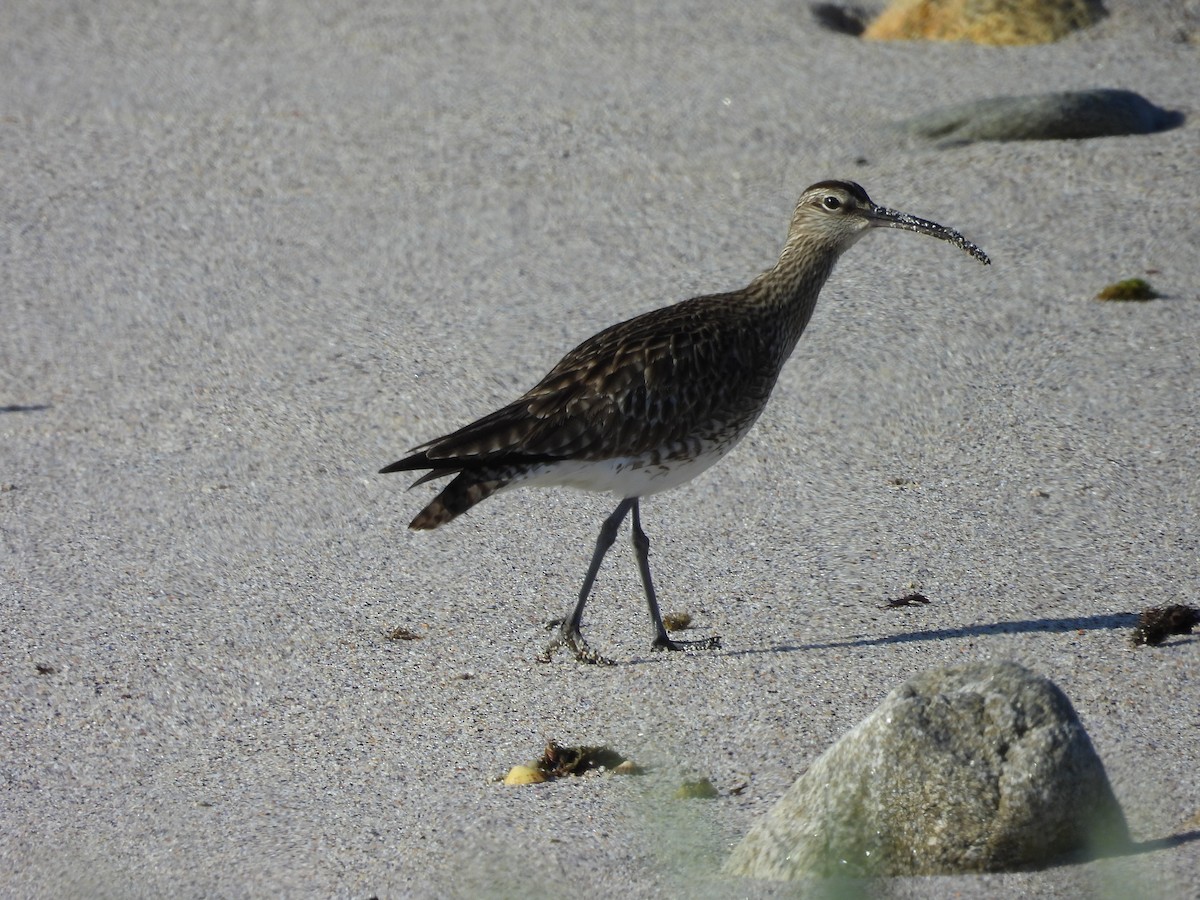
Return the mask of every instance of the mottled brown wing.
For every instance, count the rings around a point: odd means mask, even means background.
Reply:
[[[483,465],[544,462],[569,458],[597,459],[636,454],[693,438],[710,423],[722,420],[747,390],[761,390],[757,383],[767,379],[766,392],[774,377],[724,379],[722,389],[713,390],[712,368],[743,362],[752,371],[756,355],[752,340],[747,344],[747,332],[719,313],[733,308],[719,295],[695,299],[643,315],[603,330],[568,353],[539,383],[515,402],[458,430],[416,448],[413,454],[382,471],[431,468],[442,474]]]

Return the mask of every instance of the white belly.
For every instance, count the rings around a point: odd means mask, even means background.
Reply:
[[[694,478],[721,459],[749,431],[749,422],[745,427],[721,440],[696,448],[696,452],[670,454],[659,452],[638,457],[620,457],[597,461],[565,460],[533,467],[525,476],[514,479],[507,487],[522,485],[539,486],[561,485],[591,491],[610,492],[621,498],[644,496],[676,487]]]

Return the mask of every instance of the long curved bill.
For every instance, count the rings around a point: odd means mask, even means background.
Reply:
[[[927,220],[871,203],[871,223],[881,227],[889,227],[926,234],[953,244],[976,259],[982,264],[989,265],[991,260],[984,251],[957,231]]]

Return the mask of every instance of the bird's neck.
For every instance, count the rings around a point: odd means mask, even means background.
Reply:
[[[840,255],[838,251],[790,240],[785,246],[776,265],[759,275],[752,284],[757,305],[763,313],[777,320],[784,355],[789,355],[807,325],[815,307],[820,292]]]

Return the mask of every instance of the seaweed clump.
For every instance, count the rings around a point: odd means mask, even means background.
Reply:
[[[1146,301],[1158,298],[1162,296],[1154,290],[1148,282],[1140,278],[1130,278],[1113,283],[1105,287],[1096,295],[1095,299],[1105,301]]]
[[[1191,606],[1179,604],[1162,607],[1152,607],[1142,611],[1133,632],[1132,641],[1133,645],[1158,645],[1164,642],[1169,636],[1181,634],[1191,634],[1194,627],[1200,623],[1200,610]]]

